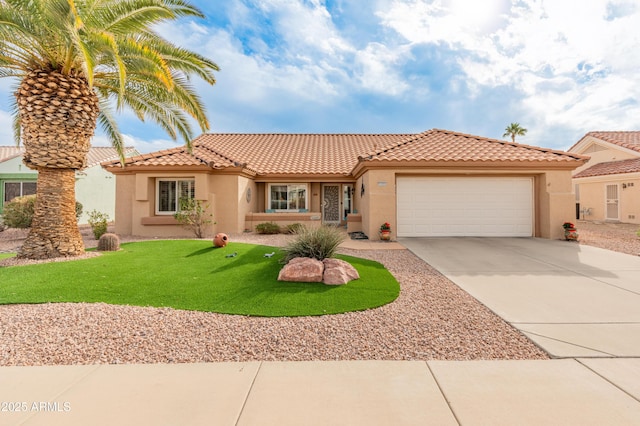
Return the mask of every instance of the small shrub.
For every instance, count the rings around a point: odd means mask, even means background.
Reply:
[[[189,198],[180,199],[180,210],[174,214],[174,218],[185,228],[193,231],[197,239],[198,238],[204,238],[204,236],[207,226],[211,224],[213,215],[207,211],[210,205],[206,204],[203,204],[201,200],[197,200]]]
[[[3,214],[3,220],[6,225],[11,228],[30,228],[34,212],[36,197],[36,195],[29,195],[27,196],[17,197],[5,204]]]
[[[88,213],[88,222],[92,229],[92,231],[96,240],[99,240],[101,236],[107,232],[108,222],[109,218],[108,214],[100,212],[94,209]]]
[[[120,247],[120,242],[119,238],[116,234],[110,233],[105,233],[100,236],[98,243],[97,250],[100,251],[118,251]]]
[[[286,226],[286,232],[290,234],[298,234],[305,230],[306,229],[305,225],[304,225],[300,223],[294,223]]]
[[[294,240],[286,246],[283,250],[285,254],[284,262],[286,263],[290,260],[297,257],[307,257],[316,259],[322,261],[323,259],[332,257],[338,247],[345,239],[345,235],[337,228],[323,225],[317,228],[311,229],[303,229]]]
[[[34,213],[36,200],[36,194],[14,198],[4,206],[3,219],[5,227],[14,228],[30,228],[31,226]],[[80,202],[76,201],[76,219],[78,220],[82,214],[83,206]]]
[[[256,227],[256,232],[260,234],[276,234],[280,233],[280,226],[277,224],[273,222],[267,222],[259,224]]]
[[[80,202],[76,201],[75,212],[77,221],[79,220],[83,212],[83,206]]]

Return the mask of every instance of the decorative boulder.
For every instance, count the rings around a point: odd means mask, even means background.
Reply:
[[[322,282],[324,266],[323,262],[312,258],[301,257],[292,259],[281,269],[278,278],[279,281],[299,282]]]
[[[360,278],[358,272],[352,265],[345,261],[333,258],[327,258],[323,260],[324,267],[323,282],[327,285],[342,285],[347,283],[350,281]]]
[[[213,243],[215,247],[224,247],[227,245],[228,241],[228,237],[225,233],[219,233],[214,236]]]

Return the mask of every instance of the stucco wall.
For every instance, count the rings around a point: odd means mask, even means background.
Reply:
[[[640,223],[640,173],[630,173],[617,175],[597,176],[572,180],[574,185],[579,185],[579,197],[580,209],[589,209],[591,214],[581,215],[580,219],[600,221],[608,220],[606,213],[606,184],[618,184],[619,208],[619,221],[627,223]],[[611,147],[595,138],[589,137],[574,152],[591,156],[587,164],[577,169],[573,174],[599,163],[622,160],[640,157],[638,153],[623,148]],[[598,145],[598,150],[593,150],[594,144]]]
[[[395,170],[372,170],[363,175],[363,180],[365,191],[364,195],[360,201],[362,220],[362,228],[364,233],[371,239],[378,239],[379,228],[383,223],[388,222],[392,225],[391,230],[391,237],[395,238],[397,229],[396,222],[396,193]],[[356,198],[359,198],[360,191],[356,190]]]
[[[116,185],[116,206],[114,218],[115,218],[115,233],[122,235],[133,235],[133,205],[135,198],[135,194],[136,182],[135,175],[115,175]]]
[[[108,214],[111,221],[115,219],[116,180],[114,175],[106,171],[101,166],[97,165],[81,171],[76,172],[76,179],[75,192],[76,198],[83,206],[83,213],[78,222],[86,225],[88,218],[88,212],[94,210]],[[0,201],[4,196],[4,181],[37,181],[37,172],[24,165],[22,161],[22,156],[18,156],[0,163]],[[0,213],[2,208],[0,205]]]
[[[372,239],[378,239],[378,233],[380,225],[385,222],[390,222],[392,230],[392,239],[396,236],[397,225],[396,208],[396,175],[401,174],[419,176],[443,176],[450,175],[471,176],[475,175],[480,176],[495,175],[532,177],[534,181],[534,236],[543,238],[558,239],[563,236],[562,222],[575,220],[575,197],[572,186],[570,170],[549,171],[543,170],[495,170],[475,171],[471,173],[468,169],[450,169],[430,170],[429,174],[425,174],[425,169],[410,169],[372,169],[365,172],[356,184],[356,198],[359,211],[362,215],[362,231]],[[365,195],[360,199],[360,186],[363,182],[365,187]]]
[[[640,174],[636,173],[635,174],[604,176],[574,180],[579,186],[580,199],[579,200],[581,209],[586,208],[590,209],[590,215],[581,216],[581,219],[587,220],[606,221],[606,184],[614,184],[618,185],[619,206],[619,222],[640,224]]]
[[[76,200],[83,204],[83,212],[78,223],[84,224],[88,222],[88,213],[93,210],[107,214],[110,221],[115,219],[115,207],[116,193],[115,176],[97,165],[76,173]]]
[[[245,223],[245,216],[249,213],[255,213],[259,211],[259,201],[260,199],[257,184],[252,180],[245,177],[240,177],[238,180],[238,216],[236,220],[237,224],[237,232],[241,232],[251,228]]]
[[[575,195],[573,192],[571,177],[572,171],[548,171],[538,175],[536,191],[536,201],[541,207],[537,209],[536,216],[537,228],[535,236],[543,238],[554,239],[558,239],[563,238],[564,232],[562,225],[565,222],[575,222]]]
[[[36,173],[36,171],[28,168],[22,161],[22,157],[20,154],[19,156],[9,159],[0,163],[0,173]]]
[[[170,215],[155,215],[156,183],[156,178],[176,178],[195,179],[195,197],[210,205],[209,211],[213,212],[213,202],[210,190],[210,182],[206,173],[169,173],[159,172],[157,173],[120,174],[116,175],[116,200],[115,227],[116,233],[124,235],[132,235],[166,237],[187,237],[194,236],[193,231],[184,228]],[[211,227],[206,233],[207,237],[213,234],[213,228]]]

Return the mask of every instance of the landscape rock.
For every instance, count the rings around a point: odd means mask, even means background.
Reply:
[[[301,282],[322,282],[323,277],[324,265],[321,261],[311,258],[294,258],[287,263],[281,270],[278,277],[278,281]]]
[[[357,271],[352,265],[345,261],[333,258],[328,258],[323,260],[324,267],[323,282],[328,285],[342,285],[359,278],[359,275]]]

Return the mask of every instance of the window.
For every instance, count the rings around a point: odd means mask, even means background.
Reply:
[[[4,182],[4,202],[10,202],[13,198],[21,196],[36,194],[36,182]]]
[[[307,209],[307,186],[304,184],[275,184],[270,185],[269,198],[269,205],[271,210],[282,211],[298,211]]]
[[[156,214],[163,215],[168,215],[176,213],[180,208],[180,200],[185,199],[193,199],[195,196],[195,181],[192,179],[157,179],[156,202]]]
[[[343,187],[343,220],[347,221],[347,215],[353,212],[353,196],[354,190],[353,185],[349,184],[345,184]]]

